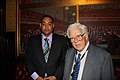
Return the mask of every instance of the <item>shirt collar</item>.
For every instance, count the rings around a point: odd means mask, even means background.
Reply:
[[[83,55],[87,50],[90,43],[88,42],[90,41],[88,41],[85,47],[82,51],[77,51],[77,53]]]
[[[42,40],[45,40],[43,39],[48,38],[50,42],[52,41],[52,37],[53,33],[52,33],[47,37],[45,37],[45,36],[42,32],[41,36],[42,34]]]

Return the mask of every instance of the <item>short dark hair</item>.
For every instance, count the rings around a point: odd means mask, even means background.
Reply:
[[[54,23],[54,20],[52,16],[48,15],[44,15],[41,19],[41,22],[42,24],[42,20],[46,17],[47,17],[51,18],[53,23]]]

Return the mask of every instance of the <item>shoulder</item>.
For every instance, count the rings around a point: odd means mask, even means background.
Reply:
[[[34,35],[29,38],[29,41],[40,40],[41,36],[41,34],[37,34],[39,35]]]
[[[91,44],[90,45],[90,50],[92,54],[93,52],[93,54],[97,59],[98,57],[102,59],[107,57],[111,57],[110,53],[104,49],[95,45]]]
[[[53,36],[56,37],[61,38],[65,38],[65,36],[63,35],[58,34],[54,33],[53,32]]]
[[[53,38],[58,39],[64,41],[62,40],[67,40],[67,36],[66,38],[65,36],[53,33]]]
[[[94,51],[99,53],[99,51],[102,55],[102,53],[105,54],[103,53],[108,53],[106,50],[98,46],[91,44],[90,45],[91,47]]]
[[[66,51],[68,52],[72,52],[77,51],[73,48],[70,48]]]
[[[69,56],[67,55],[71,55],[77,51],[73,48],[69,48],[67,51],[66,55]]]

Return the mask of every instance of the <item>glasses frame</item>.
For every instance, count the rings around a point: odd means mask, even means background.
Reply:
[[[82,33],[84,34],[78,35],[75,37],[69,38],[71,42],[75,42],[75,40],[80,41],[82,40],[85,34],[86,33]]]

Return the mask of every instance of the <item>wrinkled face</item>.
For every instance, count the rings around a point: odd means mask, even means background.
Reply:
[[[47,37],[53,32],[54,27],[54,23],[53,23],[51,18],[47,17],[45,17],[44,19],[43,17],[42,23],[40,25],[41,30],[43,34]]]
[[[76,29],[76,28],[70,31],[70,39],[73,46],[73,47],[79,51],[82,51],[86,45],[88,41],[88,33],[81,33],[83,32],[79,29]]]

